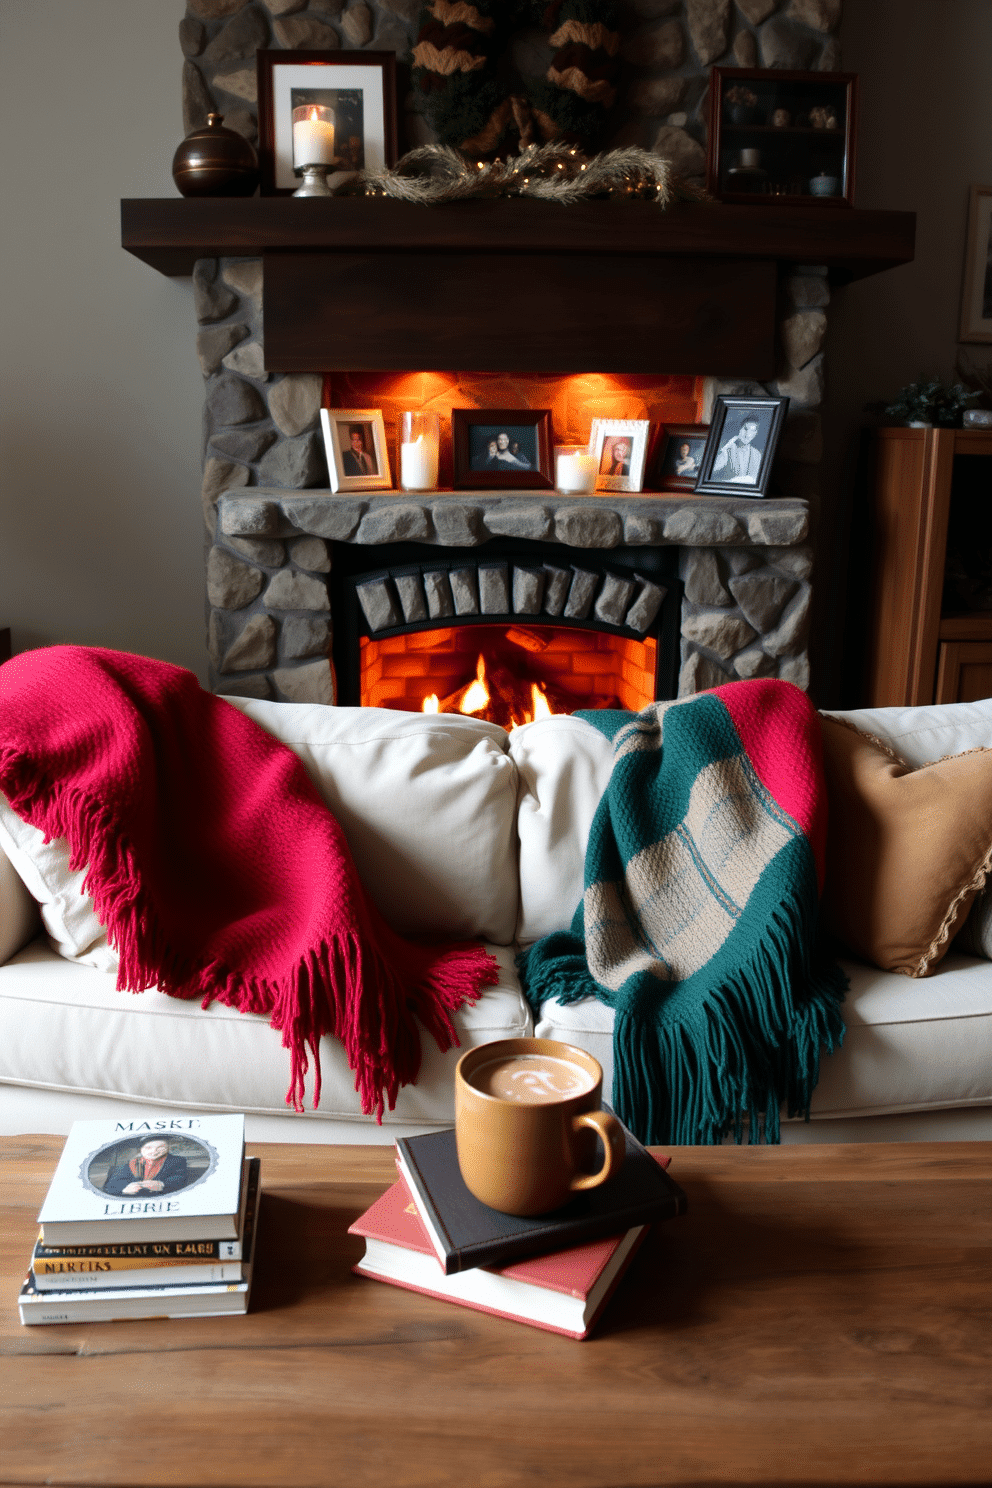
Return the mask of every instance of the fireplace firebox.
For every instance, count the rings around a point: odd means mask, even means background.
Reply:
[[[520,540],[496,540],[480,548],[442,548],[407,543],[374,548],[335,543],[329,576],[330,606],[335,617],[333,648],[336,696],[342,704],[389,707],[406,711],[461,712],[509,727],[548,713],[569,713],[582,708],[621,707],[634,710],[677,694],[682,593],[675,549],[618,548],[567,553],[560,545]]]

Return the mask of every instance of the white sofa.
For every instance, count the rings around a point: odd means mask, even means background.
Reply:
[[[513,969],[516,949],[569,922],[581,894],[584,848],[593,814],[611,771],[611,745],[577,717],[555,717],[512,732],[462,717],[230,700],[298,753],[347,834],[360,874],[385,915],[400,933],[483,939],[500,961],[501,983],[456,1017],[462,1047],[532,1032],[577,1043],[601,1060],[608,1094],[612,1080],[612,1011],[596,1001],[546,1008],[536,1031]],[[7,933],[17,939],[17,916],[34,913],[21,884],[42,904],[49,935],[38,934],[0,966],[0,1132],[65,1132],[76,1118],[159,1113],[165,1109],[245,1112],[251,1139],[318,1142],[383,1141],[452,1121],[452,1074],[460,1049],[442,1055],[426,1035],[421,1076],[379,1125],[361,1115],[350,1072],[333,1040],[322,1047],[324,1090],[320,1110],[296,1114],[285,1106],[289,1058],[264,1018],[182,1002],[152,990],[136,995],[116,991],[113,961],[79,881],[45,852],[0,798],[0,848],[7,852],[0,897],[7,906]],[[783,1142],[992,1138],[992,962],[952,951],[933,977],[917,981],[850,961],[844,1048],[824,1060],[810,1122],[783,1122]],[[841,715],[887,740],[913,764],[992,742],[992,702],[935,708],[874,710]]]

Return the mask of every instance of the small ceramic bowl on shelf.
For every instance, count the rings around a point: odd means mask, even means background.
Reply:
[[[825,173],[821,173],[811,179],[809,183],[809,191],[811,195],[819,197],[829,197],[839,195],[840,181],[838,177]]]

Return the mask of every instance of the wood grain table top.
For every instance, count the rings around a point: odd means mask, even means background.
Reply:
[[[61,1138],[0,1138],[0,1482],[5,1484],[222,1485],[386,1485],[390,1488],[509,1488],[513,1485],[810,1484],[990,1483],[992,1471],[992,1143],[672,1149],[672,1173],[689,1195],[688,1215],[653,1229],[591,1339],[581,1343],[353,1275],[363,1245],[346,1228],[396,1176],[391,1148],[259,1145],[263,1189],[254,1293],[248,1316],[22,1328],[15,1305]]]

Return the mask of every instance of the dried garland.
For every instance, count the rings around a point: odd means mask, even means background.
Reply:
[[[620,38],[615,28],[613,0],[471,0],[430,0],[421,13],[418,38],[413,50],[413,82],[425,113],[441,143],[454,147],[475,158],[494,156],[507,148],[515,135],[521,150],[532,144],[560,140],[590,148],[600,137],[607,113],[615,101]],[[516,30],[527,26],[544,28],[555,54],[545,76],[529,84],[525,94],[512,92],[504,78],[504,56]]]
[[[360,173],[345,183],[338,194],[380,196],[413,203],[436,204],[481,197],[525,197],[555,201],[564,205],[595,197],[637,197],[651,200],[664,208],[672,199],[705,200],[707,194],[676,177],[669,160],[634,146],[586,158],[574,145],[530,145],[519,154],[491,162],[468,163],[453,147],[430,145],[405,154],[395,167],[377,174]]]

